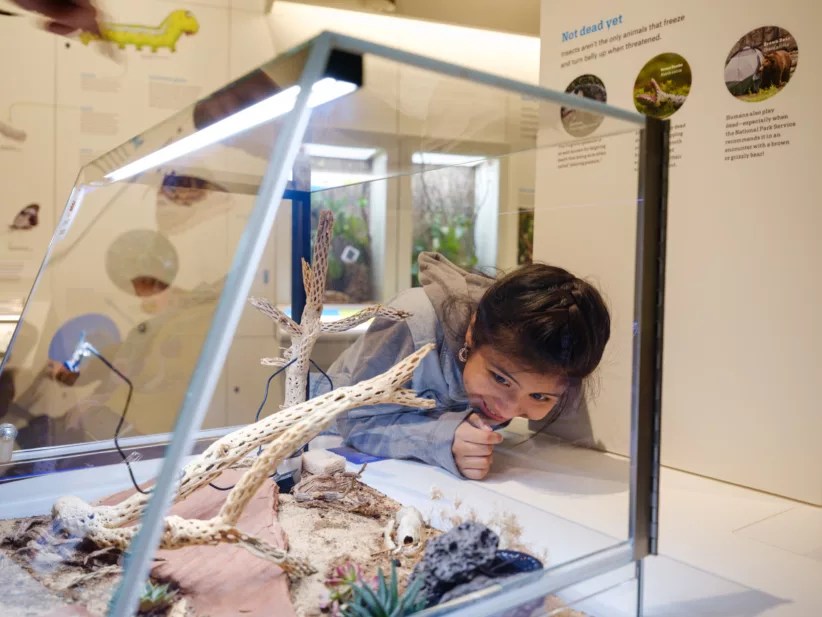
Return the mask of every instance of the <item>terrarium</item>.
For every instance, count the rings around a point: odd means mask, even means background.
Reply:
[[[125,615],[531,615],[640,614],[642,559],[655,552],[667,144],[667,124],[581,96],[559,93],[337,34],[326,33],[262,66],[82,168],[14,334],[2,368],[5,459],[0,466],[1,566],[15,581],[0,600],[4,615],[29,614]],[[397,301],[428,285],[427,259],[486,282],[531,262],[549,263],[592,282],[609,305],[610,337],[591,386],[558,413],[489,423],[495,453],[488,475],[472,480],[448,457],[457,422],[443,433],[433,419],[492,411],[460,397],[460,366],[443,385],[425,381],[431,363],[458,363],[462,354],[431,312],[433,335],[384,353],[396,340],[374,334],[401,330],[431,307],[411,308]],[[397,428],[394,456],[349,437],[343,422],[369,422],[381,415],[431,428],[414,442]],[[361,379],[339,367],[355,356],[370,367]],[[445,444],[445,458],[431,461],[421,454],[431,443]]]

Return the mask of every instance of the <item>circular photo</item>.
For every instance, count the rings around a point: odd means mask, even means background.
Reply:
[[[574,137],[584,137],[590,135],[599,127],[603,120],[603,116],[589,111],[566,107],[562,107],[560,112],[562,124],[567,132]],[[602,80],[593,74],[586,74],[576,77],[564,91],[567,93],[605,103],[607,102],[607,94],[605,86]]]
[[[731,94],[738,99],[748,102],[762,101],[780,92],[792,77],[798,63],[798,46],[794,38],[787,30],[774,26],[765,26],[751,31],[742,37],[731,49],[725,64],[724,78],[726,86]]]
[[[647,62],[639,73],[635,81],[633,98],[636,109],[642,114],[661,119],[668,118],[681,108],[684,104],[690,92],[692,80],[691,68],[683,56],[675,53],[665,53],[656,56]]]
[[[119,288],[127,293],[140,297],[155,295],[167,289],[173,281],[179,268],[177,251],[168,239],[153,230],[137,229],[120,234],[106,250],[105,265],[109,278]]]
[[[50,342],[48,351],[49,359],[64,362],[68,361],[74,353],[78,342],[83,339],[90,343],[98,350],[113,346],[120,342],[120,333],[115,323],[110,317],[100,314],[89,313],[70,319],[57,330]]]

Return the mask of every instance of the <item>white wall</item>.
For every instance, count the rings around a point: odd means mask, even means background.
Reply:
[[[26,296],[81,166],[173,115],[175,111],[214,90],[274,54],[262,0],[244,10],[227,0],[205,4],[181,2],[174,5],[158,0],[148,0],[138,3],[110,0],[101,4],[106,19],[114,23],[157,25],[171,10],[190,9],[200,26],[196,35],[180,37],[175,51],[165,48],[136,50],[132,45],[118,52],[118,63],[100,53],[100,44],[53,36],[38,29],[31,19],[0,18],[0,51],[7,60],[25,53],[26,63],[4,62],[0,70],[0,120],[25,129],[28,138],[17,142],[0,135],[0,178],[7,196],[2,205],[3,229],[25,203],[36,202],[41,205],[39,225],[33,230],[1,233],[0,242],[0,273],[12,272],[14,264],[22,264],[15,275],[0,275],[0,299]],[[53,330],[72,317],[92,311],[110,315],[124,336],[149,315],[140,312],[137,299],[113,286],[107,277],[103,256],[114,238],[127,227],[156,228],[159,178],[153,186],[132,185],[132,191],[117,198],[117,206],[102,212],[112,191],[101,190],[85,201],[66,242],[57,249],[64,254],[87,226],[89,231],[41,286],[30,317],[42,340],[25,358],[15,354],[15,363],[39,374]],[[275,353],[272,323],[249,308],[242,321],[206,425],[217,426],[250,420],[262,396],[261,385],[271,371],[260,367],[257,358]],[[202,255],[202,246],[223,247],[241,224],[237,219],[247,211],[235,194],[231,216],[199,226],[190,234],[177,234],[171,238],[181,258],[181,269],[174,284],[186,289],[212,282],[226,271],[228,257],[217,250]],[[129,372],[135,379],[156,369],[173,381],[178,375],[177,390],[165,394],[170,401],[184,391],[204,333],[202,329],[176,353],[176,367],[154,356],[164,346],[152,343],[144,352],[144,371]],[[135,395],[133,413],[137,425],[147,419],[146,401]],[[31,374],[18,372],[18,396],[24,392]],[[253,293],[266,296],[274,281],[262,286],[258,276]],[[51,416],[60,413],[56,406],[46,410]]]
[[[594,73],[606,83],[609,103],[632,110],[634,81],[645,62],[663,51],[684,55],[693,73],[692,87],[684,106],[670,118],[682,133],[670,179],[662,440],[662,460],[665,465],[822,505],[822,419],[817,385],[822,377],[822,326],[818,317],[822,296],[817,280],[822,262],[822,246],[817,237],[822,224],[816,185],[820,120],[811,103],[822,95],[822,81],[815,65],[822,56],[822,47],[816,29],[822,14],[819,4],[790,0],[778,4],[681,0],[662,5],[630,0],[617,3],[596,0],[581,5],[542,1],[541,83],[563,90],[578,74]],[[787,28],[799,44],[799,62],[785,89],[763,102],[743,102],[730,95],[723,80],[725,60],[736,41],[748,32],[765,24]],[[553,221],[574,224],[577,241],[562,244],[562,251],[545,248],[545,254],[559,255],[584,272],[603,276],[620,320],[627,319],[631,299],[604,254],[617,245],[602,228],[608,192],[587,191],[595,200],[589,216],[570,222],[554,217]],[[782,130],[790,144],[767,149],[761,158],[725,161],[726,115],[753,111],[784,115],[797,126]],[[623,25],[610,31],[608,37],[684,14],[685,20],[630,40],[660,34],[660,40],[608,55],[620,41],[610,42],[574,56],[560,55],[573,46],[562,42],[562,33],[621,14]],[[610,449],[625,452],[625,427],[612,425],[614,409],[623,409],[630,397],[628,391],[608,391],[590,407],[594,436]],[[616,174],[633,174],[620,167],[620,156],[631,157],[629,143],[577,177],[578,183],[611,185]],[[624,375],[629,366],[629,339],[622,337],[608,353],[619,358],[618,370]],[[554,203],[554,188],[546,178],[538,187],[537,202]],[[544,247],[556,238],[544,219],[535,245]],[[615,231],[633,223],[626,217],[612,220]],[[570,57],[581,58],[578,64],[561,66]],[[620,253],[616,261],[628,263],[629,254]],[[592,36],[582,42],[596,42],[602,36]],[[592,243],[601,256],[591,255]]]
[[[540,0],[509,0],[503,3],[498,0],[449,0],[445,2],[437,0],[295,0],[299,3],[332,8],[365,12],[456,25],[465,27],[516,33],[531,36],[539,36],[539,10]],[[269,4],[276,4],[282,0],[268,0]]]
[[[538,36],[539,32],[539,0],[508,0],[504,3],[497,0],[449,0],[445,2],[438,0],[396,0],[397,13],[410,17],[463,25],[474,28],[480,28]]]
[[[331,30],[372,41],[531,83],[537,83],[539,71],[539,38],[459,27],[412,19],[400,19],[384,16],[312,6],[277,0],[268,16],[272,39],[278,53],[283,51],[325,30]]]
[[[409,19],[401,19],[277,1],[269,15],[262,14],[262,0],[240,2],[216,1],[206,4],[181,2],[173,7],[160,0],[147,0],[138,4],[109,0],[99,3],[107,19],[115,23],[155,25],[174,8],[190,8],[201,26],[196,35],[182,37],[174,54],[162,48],[156,53],[128,48],[119,54],[122,64],[116,64],[100,53],[98,43],[86,45],[39,31],[32,20],[4,18],[0,23],[0,52],[10,59],[21,49],[26,49],[26,63],[4,62],[0,75],[4,86],[0,92],[0,120],[27,130],[27,140],[23,145],[0,135],[0,177],[6,194],[0,216],[8,222],[29,202],[41,205],[39,228],[0,238],[0,297],[22,299],[27,295],[51,235],[81,165],[124,142],[202,96],[327,28],[534,83],[538,80],[538,38],[475,30]]]
[[[28,200],[42,202],[41,219],[38,229],[26,235],[23,250],[0,238],[0,262],[22,261],[27,269],[12,280],[0,281],[0,297],[24,296],[29,290],[56,221],[62,211],[80,166],[164,120],[181,108],[326,28],[536,83],[539,39],[470,30],[421,21],[405,20],[277,2],[271,14],[264,15],[251,0],[242,3],[225,0],[171,5],[160,0],[146,0],[138,4],[109,0],[102,5],[110,22],[154,25],[173,9],[186,8],[196,16],[201,28],[195,35],[181,38],[175,51],[126,48],[120,52],[121,65],[100,54],[98,43],[85,44],[48,35],[19,20],[0,20],[0,49],[9,58],[25,47],[29,64],[6,63],[0,70],[0,80],[11,87],[0,89],[0,110],[7,109],[6,120],[27,127],[28,139],[23,145],[0,140],[0,177],[10,198],[3,206],[7,222]],[[117,227],[105,225],[105,216],[95,216],[91,198],[74,225],[72,240],[94,218],[94,229],[71,259],[78,264],[71,277],[52,276],[40,299],[51,319],[36,358],[28,358],[29,369],[39,372],[52,329],[78,312],[109,312],[109,304],[134,300],[107,282],[101,254],[116,235],[128,226],[155,227],[156,186],[138,186],[127,207],[124,198],[117,203],[127,217]],[[262,395],[261,385],[271,371],[259,367],[257,358],[278,353],[270,322],[249,308],[241,321],[207,425],[249,421]],[[222,254],[210,253],[212,260],[196,258],[197,244],[224,245],[226,232],[235,235],[236,225],[217,230],[207,239],[203,229],[186,245],[180,237],[173,238],[182,262],[179,284],[189,288],[210,277],[204,275],[207,264],[216,260],[218,269],[226,265]],[[428,100],[410,79],[405,93],[392,95],[410,110],[417,104],[420,112],[403,115],[404,127],[398,127],[395,114],[386,127],[361,108],[354,128],[394,133],[400,129],[421,135]],[[438,124],[425,127],[426,134],[454,138],[466,136],[460,128],[471,111],[481,117],[482,106],[470,106],[470,95],[442,88],[435,93],[441,103],[460,103],[437,116]],[[504,142],[517,125],[498,110],[508,108],[506,100],[485,101],[487,108],[496,105],[496,122],[469,132],[472,137]],[[254,284],[253,294],[271,297],[289,276],[260,276],[274,262],[288,270],[290,256],[275,260],[271,250]],[[113,315],[124,335],[135,323]],[[488,46],[507,49],[507,54],[493,53]],[[47,323],[39,323],[42,335]],[[519,109],[509,107],[514,117]]]
[[[520,130],[520,117],[524,104],[520,98],[502,94],[492,97],[488,88],[431,76],[422,71],[366,57],[367,87],[337,104],[328,119],[315,112],[311,128],[321,136],[321,126],[331,126],[330,138],[339,127],[370,132],[375,142],[359,145],[376,146],[375,133],[383,133],[392,138],[399,133],[405,135],[406,147],[395,153],[408,159],[414,140],[460,149],[460,141],[509,142]],[[530,83],[538,80],[539,42],[538,38],[451,26],[423,21],[326,8],[277,0],[268,17],[272,40],[277,52],[282,52],[326,30],[330,30]],[[410,279],[410,261],[402,256],[411,255],[411,237],[407,234],[396,244],[391,244],[397,254],[387,256],[381,281],[385,298],[392,296]],[[397,189],[396,201],[388,206],[387,229],[389,237],[396,237],[398,229],[409,229],[410,207],[407,194],[409,187],[402,181],[388,183]],[[531,164],[523,157],[515,157],[505,171],[526,178],[529,173],[517,171],[518,166]],[[509,241],[501,265],[510,265],[509,256],[516,254]],[[506,217],[505,222],[515,231],[515,217]],[[513,234],[504,232],[499,238],[509,240]],[[398,165],[395,158],[388,165]]]

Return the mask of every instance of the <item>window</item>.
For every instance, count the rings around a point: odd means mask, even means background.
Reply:
[[[499,161],[461,155],[416,152],[411,159],[417,172],[429,165],[451,165],[412,176],[411,182],[413,217],[412,285],[419,285],[417,258],[422,251],[437,251],[457,265],[469,270],[485,266],[495,267],[497,259],[497,219],[499,207]]]
[[[316,229],[319,212],[326,209],[332,211],[335,219],[326,286],[325,302],[332,304],[351,304],[368,303],[375,299],[373,268],[374,259],[371,227],[373,188],[368,182],[374,178],[373,167],[378,154],[377,149],[340,147],[317,144],[307,144],[306,153],[311,157],[312,213],[312,228]]]

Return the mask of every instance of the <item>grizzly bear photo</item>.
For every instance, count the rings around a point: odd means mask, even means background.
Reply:
[[[790,72],[792,64],[791,56],[789,52],[784,50],[776,50],[766,54],[763,61],[762,70],[762,86],[766,88],[773,86],[780,88],[787,83],[790,78]]]
[[[793,77],[797,69],[799,57],[799,47],[796,40],[789,31],[778,26],[763,26],[747,32],[732,46],[725,62],[724,74],[725,84],[730,94],[739,100],[752,103],[757,103],[779,94]]]

